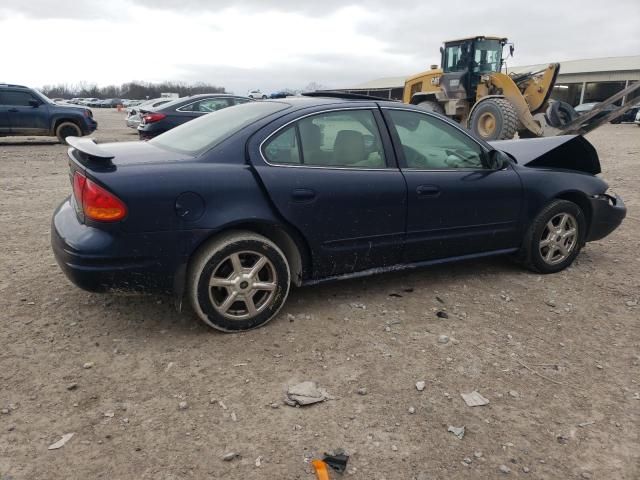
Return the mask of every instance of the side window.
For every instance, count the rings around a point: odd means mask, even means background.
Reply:
[[[30,106],[29,102],[37,99],[30,94],[26,92],[12,91],[3,91],[0,95],[0,103],[4,105],[19,106]]]
[[[460,131],[438,118],[412,111],[388,110],[390,117],[399,137],[404,155],[407,168],[412,169],[433,170],[468,169],[481,169],[486,168],[483,162],[484,152],[480,145]]]
[[[386,163],[381,139],[373,113],[368,110],[351,110],[318,114],[303,119],[271,139],[266,145],[264,151],[267,161],[274,164],[296,164],[308,166],[368,168],[386,168]]]
[[[305,118],[298,122],[302,151],[302,160],[305,165],[316,166],[324,166],[374,168],[386,168],[386,163],[381,139],[373,113],[368,110],[351,110],[325,113]]]
[[[300,158],[295,125],[287,128],[270,139],[264,148],[265,157],[269,163],[276,164],[300,164]]]
[[[223,109],[231,105],[230,99],[224,98],[212,98],[210,99],[206,99],[194,104],[194,108],[193,111],[208,113]]]
[[[246,103],[251,101],[251,99],[246,98],[234,97],[233,100],[235,104],[241,104]]]

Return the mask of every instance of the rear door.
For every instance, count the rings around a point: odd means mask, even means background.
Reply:
[[[11,129],[11,133],[23,135],[47,135],[50,133],[49,116],[49,109],[48,105],[28,91],[10,90],[5,90],[2,94],[0,101],[2,104],[2,109],[8,113],[8,121]],[[37,106],[30,105],[30,102],[37,102]]]
[[[518,174],[509,166],[498,171],[488,168],[486,159],[487,151],[483,146],[464,131],[435,115],[397,108],[387,108],[383,110],[391,130],[402,171],[406,179],[408,192],[407,234],[404,261],[416,262],[516,248],[520,242],[519,224],[522,201],[522,187]]]
[[[254,137],[250,145],[251,160],[275,206],[284,219],[298,229],[308,242],[313,258],[313,277],[318,278],[345,274],[397,264],[400,260],[405,226],[406,202],[406,188],[404,179],[397,166],[387,131],[380,128],[383,119],[375,106],[364,108],[348,108],[319,111],[302,117],[296,113],[280,121],[280,128],[272,134],[273,128]]]
[[[3,98],[4,90],[0,90],[0,135],[8,135],[10,132],[9,117],[8,110],[11,106],[6,105]]]

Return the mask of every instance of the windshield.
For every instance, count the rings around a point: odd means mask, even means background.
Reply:
[[[499,72],[501,68],[502,45],[499,40],[483,40],[475,42],[474,72],[478,73]]]
[[[43,102],[50,104],[54,104],[54,102],[49,98],[41,92],[37,90],[34,90],[34,91],[40,98]]]
[[[241,129],[273,113],[289,108],[288,104],[277,102],[252,102],[226,108],[200,117],[170,130],[149,141],[151,143],[162,148],[195,156],[212,148]]]
[[[476,40],[447,45],[444,52],[444,72],[457,72],[472,68],[473,72],[478,73],[496,72],[501,70],[502,45],[500,40]]]

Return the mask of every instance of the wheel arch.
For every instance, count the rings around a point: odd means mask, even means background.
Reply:
[[[560,193],[553,198],[553,200],[566,200],[576,204],[581,209],[585,216],[586,230],[585,235],[588,233],[591,227],[592,213],[591,205],[587,196],[585,193],[575,190],[571,190],[569,191],[565,191]]]
[[[254,219],[235,222],[226,225],[205,237],[195,246],[189,256],[189,263],[206,244],[223,234],[233,231],[244,231],[258,234],[263,236],[275,243],[283,252],[287,259],[291,273],[291,279],[294,285],[298,286],[302,284],[303,279],[309,270],[311,265],[311,255],[309,247],[301,234],[291,227],[280,224],[276,224],[263,220],[252,220]]]
[[[52,127],[51,131],[54,136],[59,125],[63,123],[68,122],[75,124],[83,133],[83,127],[80,120],[77,118],[65,116],[57,116],[52,119]]]

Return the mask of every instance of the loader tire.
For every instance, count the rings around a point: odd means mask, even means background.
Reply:
[[[562,101],[553,101],[549,106],[545,112],[547,121],[549,125],[555,128],[561,128],[570,123],[578,117],[578,114],[570,104]]]
[[[512,139],[518,129],[519,122],[517,114],[511,102],[503,98],[491,98],[486,100],[481,101],[474,109],[469,120],[469,128],[479,137],[487,141]]]
[[[442,115],[446,115],[444,109],[442,105],[435,101],[424,101],[417,104],[417,105],[425,110]]]

